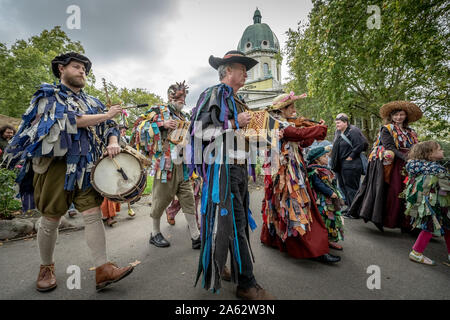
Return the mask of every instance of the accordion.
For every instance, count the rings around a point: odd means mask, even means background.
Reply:
[[[168,140],[174,144],[183,146],[188,143],[187,142],[187,136],[189,131],[190,121],[176,120],[177,122],[177,127],[169,132],[168,136]]]
[[[266,110],[262,110],[260,111],[246,111],[251,115],[251,119],[249,123],[243,130],[243,136],[250,141],[261,141],[272,145],[273,138],[272,140],[273,130],[279,128],[279,122],[270,116]]]

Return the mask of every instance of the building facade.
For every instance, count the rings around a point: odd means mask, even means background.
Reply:
[[[260,109],[271,105],[274,98],[284,92],[281,82],[281,64],[280,47],[278,39],[267,24],[262,22],[261,12],[256,8],[253,19],[254,23],[246,28],[239,42],[237,49],[259,62],[256,66],[249,71],[245,86],[238,91],[238,94],[243,97],[247,104],[252,109]]]

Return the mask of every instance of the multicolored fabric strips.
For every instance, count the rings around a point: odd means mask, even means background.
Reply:
[[[332,242],[337,242],[344,239],[344,220],[341,211],[342,204],[343,206],[342,196],[337,187],[333,172],[326,167],[314,164],[308,166],[308,175],[312,191],[315,198],[317,206],[328,232],[328,239]],[[313,182],[313,179],[322,185],[320,189],[329,189],[330,192],[334,192],[338,197],[336,200],[329,197],[316,188]],[[314,179],[315,176],[319,179]]]
[[[278,163],[278,171],[272,175],[266,175],[265,180],[265,197],[262,208],[263,219],[272,234],[277,234],[284,241],[289,237],[301,237],[311,230],[311,223],[313,223],[311,208],[311,200],[308,194],[306,185],[307,181],[307,176],[306,167],[299,153],[299,146],[294,142],[289,142],[281,140],[280,155],[277,159]],[[268,152],[264,168],[271,167],[270,160],[271,156]]]
[[[95,161],[101,157],[102,153],[101,147],[94,138],[89,130],[77,127],[76,116],[104,113],[105,107],[99,100],[86,94],[82,91],[76,94],[61,83],[57,85],[43,84],[33,96],[29,107],[24,114],[17,133],[12,139],[9,147],[6,151],[5,160],[10,170],[19,164],[23,165],[16,180],[20,185],[31,184],[29,180],[33,176],[26,173],[30,172],[32,159],[43,157],[65,157],[67,165],[64,190],[73,191],[76,186],[81,189],[85,189],[91,186],[90,181],[90,173]],[[108,138],[112,135],[119,137],[119,131],[116,123],[109,120],[94,127],[96,133],[107,145]]]
[[[164,129],[163,125],[164,121],[175,118],[170,105],[158,105],[152,107],[144,114],[137,119],[133,126],[130,144],[138,150],[143,152],[146,156],[150,158],[152,162],[150,174],[164,183],[171,179],[173,169],[172,152],[176,146],[167,139],[167,129],[164,135]],[[186,165],[183,165],[185,182],[189,179],[189,171]],[[187,114],[182,114],[187,118]]]
[[[408,128],[406,134],[396,126],[392,124],[388,124],[383,126],[388,129],[389,132],[393,138],[397,149],[401,147],[404,148],[411,148],[413,145],[418,143],[417,134],[413,130]],[[377,159],[383,160],[383,156],[385,148],[381,143],[381,129],[376,140],[373,145],[372,150],[368,158],[369,161],[373,161]]]
[[[193,110],[191,126],[189,131],[191,136],[189,149],[191,157],[190,173],[194,172],[203,177],[202,203],[201,210],[201,227],[202,243],[199,261],[199,266],[195,286],[202,275],[202,287],[217,293],[221,286],[220,274],[224,267],[227,260],[228,252],[230,253],[232,281],[237,282],[238,272],[242,270],[240,251],[238,243],[234,208],[230,182],[230,169],[228,163],[226,134],[220,139],[210,141],[196,140],[195,134],[199,129],[194,125],[200,125],[203,129],[212,124],[210,116],[203,116],[219,108],[218,120],[224,129],[228,129],[229,114],[233,114],[237,120],[237,110],[232,88],[224,84],[220,84],[207,89],[201,94],[196,106]],[[208,159],[196,164],[195,155],[199,153],[204,154],[205,149],[215,145],[215,150],[219,150],[218,154],[210,154]],[[248,215],[250,224],[254,229],[256,225],[249,210]],[[216,163],[212,161],[215,157]],[[205,163],[213,163],[209,165]]]
[[[445,235],[444,229],[450,230],[450,216],[449,212],[450,200],[450,175],[447,169],[435,162],[420,160],[409,160],[406,167],[409,177],[405,190],[401,195],[406,199],[406,208],[405,215],[411,217],[412,226],[429,232],[437,236]]]

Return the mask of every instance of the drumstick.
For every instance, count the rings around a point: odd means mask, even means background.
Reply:
[[[111,159],[116,167],[117,167],[117,171],[122,174],[123,179],[127,181],[128,179],[128,178],[124,171],[117,162],[114,158],[111,158]]]

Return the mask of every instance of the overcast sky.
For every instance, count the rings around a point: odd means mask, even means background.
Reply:
[[[103,77],[121,87],[134,88],[144,88],[166,99],[166,92],[169,85],[175,82],[186,80],[191,89],[187,99],[188,107],[192,107],[196,102],[200,93],[207,87],[218,83],[217,73],[208,63],[209,55],[222,56],[229,50],[235,50],[246,27],[253,23],[252,17],[257,6],[261,10],[263,24],[267,23],[276,34],[283,49],[286,41],[285,32],[290,28],[296,29],[299,20],[305,20],[312,7],[311,0],[228,0],[224,1],[212,0],[131,0],[127,2],[120,0],[0,0],[0,42],[10,45],[18,39],[25,39],[38,34],[44,29],[50,29],[57,25],[61,26],[71,39],[81,41],[87,55],[93,63],[93,69],[100,88],[100,79]],[[81,28],[77,30],[68,30],[66,22],[70,15],[66,11],[70,5],[77,5],[81,10]],[[285,63],[282,68],[282,76],[286,79],[288,71]]]

